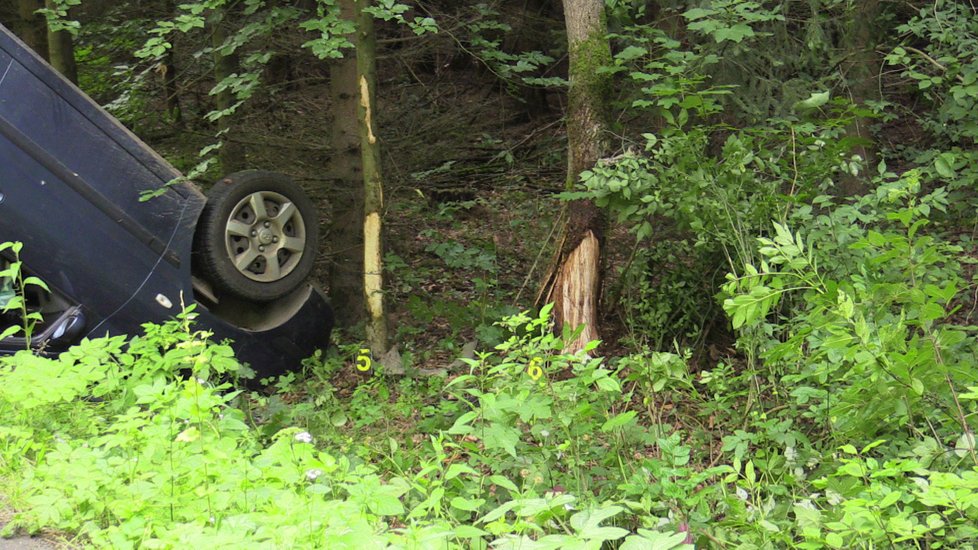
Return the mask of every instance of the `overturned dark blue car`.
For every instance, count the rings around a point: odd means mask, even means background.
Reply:
[[[288,177],[270,172],[246,171],[221,178],[205,196],[194,184],[181,179],[181,174],[73,85],[64,79],[0,25],[0,242],[22,242],[22,270],[45,281],[51,292],[27,287],[27,307],[42,318],[28,343],[21,334],[0,340],[0,356],[24,349],[28,345],[54,354],[85,337],[139,333],[141,323],[170,320],[184,306],[196,304],[199,326],[213,332],[215,340],[231,339],[239,360],[250,364],[259,376],[275,375],[296,367],[302,359],[327,346],[333,322],[332,310],[320,291],[307,282],[317,253],[318,228],[313,204]],[[0,272],[13,261],[9,248],[0,258]],[[9,314],[0,318],[0,335],[6,324],[17,323]]]

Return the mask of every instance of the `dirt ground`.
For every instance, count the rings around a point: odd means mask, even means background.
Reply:
[[[35,537],[29,536],[18,536],[10,538],[0,538],[0,550],[61,550],[71,548],[71,546],[50,536],[44,535]],[[8,508],[0,497],[0,533],[5,528],[13,516],[13,511]]]

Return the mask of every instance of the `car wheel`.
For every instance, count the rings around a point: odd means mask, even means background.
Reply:
[[[218,181],[209,192],[197,229],[196,254],[203,275],[218,289],[247,300],[263,302],[277,299],[297,289],[312,271],[318,247],[318,225],[313,204],[301,188],[285,175],[263,171],[245,171],[232,174]]]

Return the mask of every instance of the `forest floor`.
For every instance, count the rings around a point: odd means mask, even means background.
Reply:
[[[0,550],[52,550],[69,548],[71,547],[51,537],[44,535],[39,536],[16,536],[9,538],[0,538]],[[7,508],[1,499],[0,502],[0,531],[3,531],[13,517],[13,511]]]
[[[502,333],[492,324],[505,315],[537,305],[539,288],[552,263],[563,204],[557,196],[564,186],[566,164],[564,131],[557,109],[530,119],[517,101],[494,90],[489,94],[477,79],[460,88],[457,79],[445,79],[446,84],[409,82],[381,87],[379,126],[385,160],[385,281],[392,339],[408,365],[423,369],[443,367],[452,362],[467,345],[478,342],[480,349],[490,349]],[[315,279],[321,287],[327,288],[331,253],[329,186],[329,139],[317,133],[324,124],[307,113],[329,113],[326,104],[317,104],[316,94],[306,90],[300,95],[286,96],[242,119],[232,138],[246,147],[249,167],[285,172],[301,184],[319,205],[321,244]],[[149,136],[149,142],[184,171],[196,163],[195,152],[212,141],[205,132]],[[606,240],[606,288],[614,284],[616,269],[626,261],[635,238],[621,231],[613,231]],[[605,343],[615,346],[622,329],[613,307],[604,307],[609,336]],[[337,327],[339,341],[362,338],[362,327]],[[319,97],[328,97],[325,87]]]

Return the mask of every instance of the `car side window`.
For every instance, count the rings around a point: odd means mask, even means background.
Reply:
[[[3,278],[0,282],[0,309],[5,309],[15,295],[15,292],[12,281],[8,278]],[[8,263],[0,257],[0,272],[6,269]]]
[[[17,311],[8,311],[8,307],[11,303],[17,294],[12,279],[8,277],[0,277],[0,333],[5,328],[17,322]],[[9,266],[9,261],[0,255],[0,272],[5,271]]]
[[[12,327],[22,327],[0,341],[0,352],[22,349],[27,346],[29,337],[30,347],[42,351],[46,350],[55,351],[65,348],[76,341],[83,335],[86,324],[84,314],[79,306],[55,290],[49,291],[38,285],[28,285],[21,293],[12,277],[0,277],[0,335]],[[0,256],[0,273],[11,267],[10,259]],[[32,275],[28,267],[22,266],[24,278]],[[25,328],[23,316],[25,310],[31,316]],[[21,295],[24,299],[23,303],[15,298]]]

